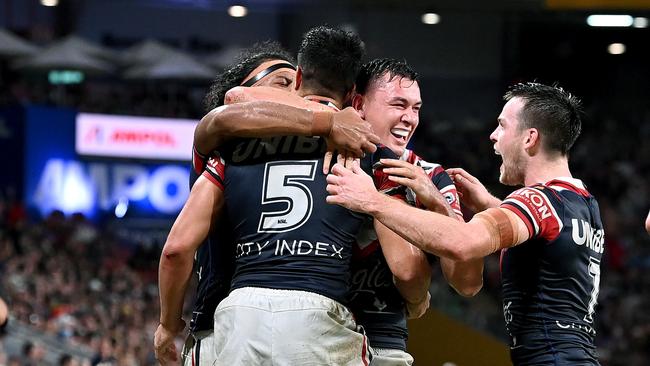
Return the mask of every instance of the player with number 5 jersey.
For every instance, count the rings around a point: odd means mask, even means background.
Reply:
[[[334,127],[334,113],[349,100],[353,89],[354,78],[360,67],[363,48],[359,37],[350,33],[320,26],[307,33],[301,47],[296,75],[296,89],[301,101],[314,111],[325,109],[332,112],[304,112],[313,117],[313,135],[327,138],[287,134],[285,128],[276,128],[269,136],[230,139],[219,148],[219,156],[212,159],[203,175],[214,183],[224,187],[225,207],[232,230],[235,252],[235,268],[229,296],[220,303],[215,312],[215,352],[218,365],[304,364],[323,365],[368,365],[370,359],[365,335],[358,331],[352,315],[344,304],[349,286],[349,273],[352,248],[365,217],[344,209],[327,205],[323,167],[331,131]],[[375,165],[381,157],[397,157],[389,149],[374,146],[362,161],[367,173],[376,173],[378,187],[387,182]],[[239,117],[278,119],[280,108],[266,114],[268,109],[255,108],[241,101],[241,108],[248,110]],[[285,115],[290,122],[293,117]]]

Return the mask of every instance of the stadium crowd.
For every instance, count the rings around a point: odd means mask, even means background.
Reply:
[[[7,204],[4,200],[1,210],[3,221],[0,237],[0,267],[2,296],[8,300],[13,321],[27,325],[60,340],[62,345],[82,349],[93,356],[80,362],[93,365],[147,365],[155,363],[149,341],[157,323],[157,310],[158,306],[156,280],[157,251],[146,252],[137,247],[116,241],[109,233],[97,229],[80,215],[68,217],[57,211],[39,223],[28,223],[20,203]],[[18,365],[38,365],[43,356],[39,344],[30,345],[38,351],[30,360],[28,345],[23,347],[23,354],[13,358],[21,359]],[[11,361],[0,357],[0,363]]]

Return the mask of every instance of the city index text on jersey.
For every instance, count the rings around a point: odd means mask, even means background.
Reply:
[[[238,258],[245,256],[256,255],[261,255],[266,252],[267,255],[282,256],[294,255],[298,256],[303,255],[320,256],[333,257],[343,259],[343,247],[328,243],[320,242],[313,243],[306,240],[287,240],[279,239],[270,241],[258,242],[237,243],[235,257]]]

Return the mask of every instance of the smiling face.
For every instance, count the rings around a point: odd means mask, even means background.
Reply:
[[[292,90],[295,80],[296,71],[289,68],[280,68],[265,76],[253,84],[252,86],[265,86],[272,87],[289,91]],[[281,63],[288,63],[284,60],[277,59],[264,62],[257,67],[243,80],[242,84],[253,78],[261,72],[274,65]]]
[[[363,96],[359,95],[355,97],[354,106],[360,113],[362,117],[372,125],[374,131],[379,137],[382,143],[399,155],[403,153],[406,147],[419,123],[419,113],[422,103],[418,82],[397,75],[391,79],[389,72],[372,82]]]
[[[521,98],[513,98],[507,102],[498,118],[498,127],[491,133],[490,138],[494,143],[494,149],[496,154],[501,156],[502,160],[502,164],[500,167],[500,183],[507,185],[523,185],[524,181],[527,163],[524,146],[525,135],[523,130],[519,128],[520,124],[520,115],[525,103]]]

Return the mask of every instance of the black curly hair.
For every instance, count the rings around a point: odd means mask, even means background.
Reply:
[[[232,65],[228,67],[220,74],[216,77],[204,99],[204,107],[207,112],[219,106],[223,105],[225,93],[232,88],[239,86],[246,77],[256,68],[261,64],[268,61],[277,59],[287,61],[295,65],[295,60],[278,42],[271,41],[257,43],[241,52],[235,59]]]
[[[308,31],[304,36],[298,54],[298,64],[303,73],[303,83],[305,87],[317,92],[321,95],[336,98],[341,98],[351,91],[354,86],[356,76],[360,69],[365,53],[365,47],[359,36],[351,32],[325,26],[319,26]]]

